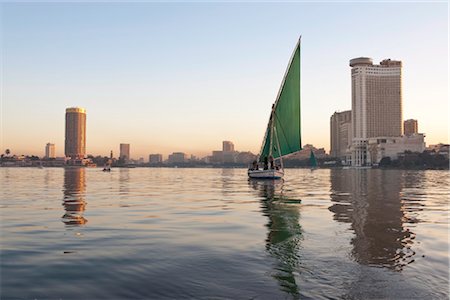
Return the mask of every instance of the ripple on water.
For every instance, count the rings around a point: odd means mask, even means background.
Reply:
[[[0,186],[2,221],[1,297],[83,299],[189,298],[262,299],[298,298],[307,299],[355,299],[378,298],[384,299],[443,298],[448,296],[448,199],[449,173],[436,171],[361,170],[315,170],[287,169],[284,181],[248,181],[245,169],[116,169],[109,173],[96,169],[24,169],[0,168]]]

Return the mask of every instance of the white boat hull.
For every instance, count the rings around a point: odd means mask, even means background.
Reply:
[[[269,179],[279,179],[283,177],[285,175],[284,174],[283,170],[248,170],[248,175],[250,178]]]

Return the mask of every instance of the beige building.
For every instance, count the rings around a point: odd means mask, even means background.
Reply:
[[[65,144],[65,156],[74,159],[81,159],[85,157],[86,153],[86,111],[84,108],[75,107],[66,109]]]
[[[56,157],[55,152],[55,144],[49,143],[47,143],[45,149],[45,158],[54,158]]]
[[[392,136],[397,137],[402,135],[402,65],[401,61],[395,61],[388,59],[381,61],[379,65],[373,65],[371,58],[366,58],[363,57],[350,60],[352,83],[352,104],[353,138],[368,138],[382,136]]]
[[[422,134],[415,134],[411,135],[398,137],[383,137],[369,138],[367,142],[368,148],[367,159],[369,164],[378,164],[383,157],[389,157],[392,159],[397,159],[400,153],[407,151],[422,153],[425,149],[425,136]]]
[[[222,151],[225,152],[234,152],[234,144],[230,141],[223,141],[223,147]]]
[[[402,134],[402,62],[388,59],[381,61],[379,65],[374,65],[371,58],[361,57],[350,60],[352,87],[352,134],[351,163],[355,166],[363,166],[367,164],[367,155],[368,139],[376,137],[400,137]]]
[[[130,160],[130,144],[126,144],[122,143],[120,145],[120,154],[119,158],[124,160],[126,162]]]
[[[348,111],[336,112],[331,116],[330,121],[330,156],[338,158],[345,158],[347,150],[351,144],[352,140],[351,113],[352,113],[349,109]]]
[[[417,134],[418,132],[418,121],[413,119],[409,119],[404,121],[404,135],[410,136],[409,135]]]

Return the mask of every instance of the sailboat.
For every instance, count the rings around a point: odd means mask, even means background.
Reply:
[[[311,149],[309,161],[311,170],[317,169],[318,167],[317,159],[316,158],[313,151]]]
[[[268,124],[258,158],[248,170],[248,176],[251,178],[257,178],[278,179],[284,176],[283,158],[301,150],[300,103],[300,39],[299,39],[290,60],[284,76],[275,102],[272,107]]]

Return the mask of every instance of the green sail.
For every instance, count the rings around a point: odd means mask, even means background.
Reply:
[[[315,167],[313,168],[317,167],[318,163],[317,165],[317,160],[315,156],[313,151],[311,149],[310,156],[310,160],[309,158],[310,163],[310,167]]]
[[[300,103],[300,40],[296,47],[290,62],[284,79],[270,117],[260,154],[260,161],[264,161],[264,157],[272,155],[275,159],[301,150]]]

